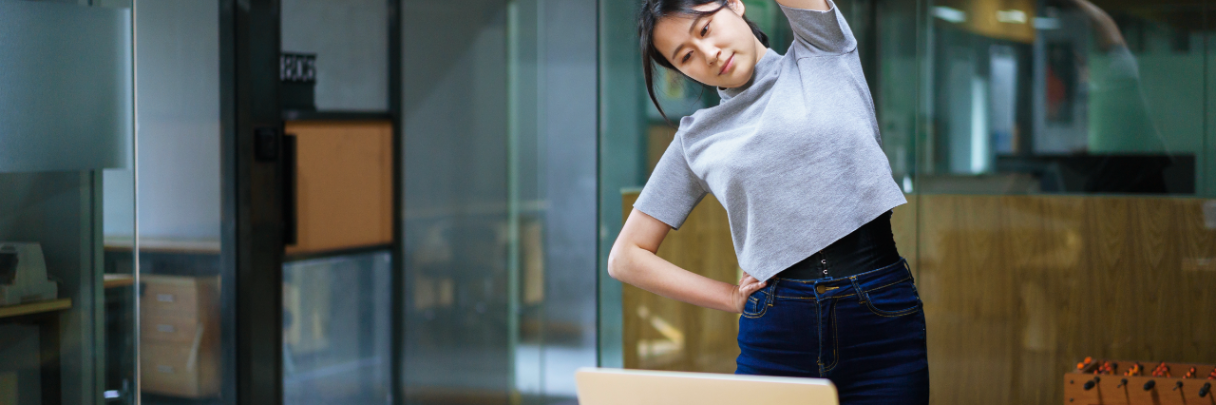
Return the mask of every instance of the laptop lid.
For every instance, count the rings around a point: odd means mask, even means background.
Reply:
[[[576,373],[579,405],[703,405],[782,404],[838,405],[837,390],[828,379],[757,376],[640,370],[581,368]]]

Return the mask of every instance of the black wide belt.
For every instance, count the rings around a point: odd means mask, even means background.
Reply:
[[[776,277],[794,279],[843,278],[881,268],[898,262],[901,258],[896,248],[890,222],[892,212],[888,211],[844,237],[834,242],[825,248],[777,274]]]

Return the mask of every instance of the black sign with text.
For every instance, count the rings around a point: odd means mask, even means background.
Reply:
[[[288,53],[282,53],[280,59],[280,81],[285,82],[310,83],[315,83],[316,79],[316,54]]]
[[[280,59],[280,99],[282,108],[289,110],[315,110],[315,88],[317,80],[316,54],[292,53],[282,53]]]

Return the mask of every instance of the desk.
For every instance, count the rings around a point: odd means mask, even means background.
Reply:
[[[71,308],[72,304],[69,297],[55,300],[44,301],[18,305],[0,307],[0,323],[13,323],[34,324],[39,326],[39,336],[42,397],[42,404],[59,405],[62,401],[60,394],[60,365],[59,354],[60,350],[59,311]]]
[[[134,284],[134,278],[132,275],[122,274],[103,274],[103,288],[108,289],[126,286],[130,286]]]

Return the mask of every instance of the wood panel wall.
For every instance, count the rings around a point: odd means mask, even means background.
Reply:
[[[920,201],[918,278],[928,324],[933,403],[955,404],[974,403],[1009,404],[1062,402],[1062,374],[1083,357],[1210,363],[1216,361],[1216,229],[1205,228],[1202,199],[1082,197],[925,195]]]
[[[896,209],[892,225],[901,254],[912,262],[928,323],[932,403],[939,404],[1022,404],[1061,403],[1063,391],[1061,375],[1084,356],[1204,363],[1216,363],[1216,229],[1206,228],[1202,199],[1042,196],[909,195],[909,204]],[[632,368],[721,372],[733,372],[736,348],[737,316],[668,300],[626,285],[623,294],[625,367]],[[724,209],[708,196],[679,231],[670,233],[658,255],[678,265],[724,281],[737,281],[737,268]],[[626,215],[637,193],[622,196]]]

